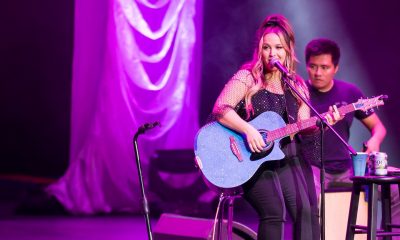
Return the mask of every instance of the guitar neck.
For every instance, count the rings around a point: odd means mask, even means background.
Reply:
[[[288,136],[292,134],[294,134],[302,130],[315,126],[318,120],[318,116],[315,116],[308,119],[296,122],[296,123],[289,124],[284,127],[280,128],[270,131],[269,132],[267,136],[267,142],[270,142],[280,138]],[[348,105],[338,108],[340,115],[344,115],[350,112],[352,112],[356,110],[354,104],[348,104]],[[322,114],[320,115],[325,116],[328,112]]]

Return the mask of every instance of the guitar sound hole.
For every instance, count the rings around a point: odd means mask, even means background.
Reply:
[[[258,153],[257,152],[255,153],[251,153],[250,158],[251,161],[254,161],[259,160],[270,154],[273,149],[274,142],[269,142],[271,143],[267,143],[267,145],[262,152]]]

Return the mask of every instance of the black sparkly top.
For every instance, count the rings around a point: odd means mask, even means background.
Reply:
[[[247,120],[245,121],[250,121],[255,118],[262,113],[268,111],[272,111],[278,113],[284,120],[287,124],[287,116],[285,96],[284,94],[276,94],[268,91],[263,88],[253,95],[251,99],[254,111],[254,113],[247,119],[244,99],[239,102],[235,109],[235,110],[241,118]]]

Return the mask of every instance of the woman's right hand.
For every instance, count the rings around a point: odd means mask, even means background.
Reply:
[[[251,125],[249,124],[248,123],[244,132],[248,145],[251,151],[252,152],[256,152],[258,153],[262,151],[266,145],[266,144],[263,138],[257,129],[256,129]]]

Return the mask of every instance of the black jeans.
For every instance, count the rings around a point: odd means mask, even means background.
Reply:
[[[287,220],[286,217],[288,213],[294,223],[293,228],[293,239],[310,240],[319,240],[318,213],[317,206],[310,201],[310,187],[304,176],[303,166],[297,157],[287,158],[282,160],[266,162],[249,182],[244,185],[244,197],[252,206],[257,211],[259,218],[258,239],[263,240],[271,239],[272,240],[282,240],[285,238],[284,233],[284,224]]]

